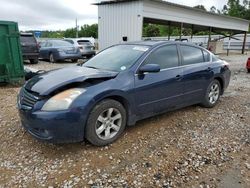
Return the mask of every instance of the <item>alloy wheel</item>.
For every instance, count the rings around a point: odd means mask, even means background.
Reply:
[[[96,122],[96,126],[95,128],[96,134],[99,138],[103,140],[107,140],[111,139],[116,136],[120,129],[122,124],[122,116],[119,110],[114,108],[109,108],[101,113],[98,117]]]
[[[220,88],[219,88],[220,86],[216,83],[215,83],[211,86],[208,97],[209,101],[211,104],[215,104],[219,98],[220,92]]]

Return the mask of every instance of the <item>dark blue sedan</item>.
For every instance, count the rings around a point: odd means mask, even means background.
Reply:
[[[178,42],[146,41],[129,43],[113,46],[103,51],[85,63],[48,72],[34,77],[23,86],[18,97],[18,105],[22,124],[29,133],[38,139],[56,143],[81,141],[85,138],[94,145],[102,146],[111,143],[119,137],[127,126],[134,125],[139,120],[187,106],[197,104],[210,108],[216,105],[220,97],[229,84],[230,76],[229,64],[224,61],[217,58],[206,49],[190,44]]]
[[[47,41],[40,43],[40,45],[39,58],[48,60],[52,63],[54,63],[58,61],[63,61],[67,59],[71,60],[74,62],[75,62],[79,61],[77,60],[82,58],[82,56],[79,48],[74,46],[70,43],[66,41],[60,40],[47,40]]]

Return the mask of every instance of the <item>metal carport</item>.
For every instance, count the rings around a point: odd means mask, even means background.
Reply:
[[[180,27],[191,28],[192,31],[207,30],[211,32],[220,33],[223,31],[228,31],[230,37],[235,34],[244,33],[245,35],[242,47],[242,54],[245,51],[246,35],[249,28],[249,21],[242,19],[208,12],[194,8],[159,0],[114,0],[112,1],[102,1],[94,5],[98,5],[98,36],[99,48],[103,49],[111,45],[124,42],[125,41],[137,41],[142,39],[142,35],[143,23],[154,23]]]

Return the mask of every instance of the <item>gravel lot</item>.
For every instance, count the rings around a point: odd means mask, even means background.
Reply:
[[[21,126],[15,104],[19,87],[0,87],[0,187],[121,187],[192,187],[207,188],[218,187],[225,188],[250,187],[250,76],[244,69],[247,55],[221,56],[231,64],[232,76],[230,86],[216,107],[212,109],[206,109],[199,106],[194,106],[138,122],[136,126],[127,128],[122,137],[112,145],[100,148],[86,143],[55,145],[39,142],[26,133]],[[50,64],[46,62],[41,62],[37,65],[28,65],[34,68],[47,70],[72,65],[72,63],[64,63]]]

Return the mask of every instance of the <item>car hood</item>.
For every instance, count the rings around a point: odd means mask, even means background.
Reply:
[[[54,70],[34,77],[25,84],[25,89],[29,90],[36,93],[40,95],[48,95],[52,92],[67,85],[74,83],[80,83],[85,81],[89,79],[108,78],[114,78],[118,74],[117,72],[102,70],[84,67],[85,66],[73,66],[71,67],[70,67]]]

